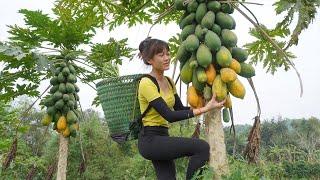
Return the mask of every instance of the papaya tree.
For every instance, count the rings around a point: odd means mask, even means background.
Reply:
[[[75,137],[79,126],[79,121],[81,117],[81,110],[79,106],[79,97],[78,93],[80,90],[77,84],[78,80],[88,85],[93,88],[95,81],[102,78],[118,76],[119,74],[117,65],[121,64],[123,58],[132,58],[132,48],[127,47],[127,39],[118,40],[111,38],[106,43],[95,43],[92,41],[96,33],[97,29],[103,27],[103,24],[95,14],[86,14],[86,16],[81,16],[81,11],[85,11],[87,7],[82,7],[75,9],[70,9],[57,5],[53,9],[54,18],[40,11],[34,11],[22,9],[18,12],[24,15],[25,27],[20,27],[16,25],[9,25],[9,41],[0,43],[0,61],[3,65],[0,78],[0,98],[7,102],[21,95],[26,95],[41,98],[40,104],[47,112],[43,120],[43,125],[50,125],[52,121],[53,128],[60,134],[60,142],[57,179],[66,179],[66,171],[68,151],[68,141],[70,136]],[[43,93],[39,92],[39,88],[40,84],[48,84],[47,88]],[[25,112],[23,116],[28,115]]]

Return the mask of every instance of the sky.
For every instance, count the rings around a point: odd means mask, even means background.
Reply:
[[[293,69],[286,71],[280,69],[273,76],[269,73],[259,64],[255,67],[256,75],[253,79],[260,101],[262,111],[261,116],[261,120],[279,119],[277,117],[290,118],[310,118],[311,116],[320,118],[320,111],[318,105],[320,101],[320,84],[318,80],[320,73],[319,69],[320,65],[319,54],[320,28],[319,24],[320,20],[320,16],[318,13],[314,22],[301,34],[299,44],[290,49],[297,57],[294,61],[303,81],[304,93],[300,98],[300,92],[299,81]],[[0,0],[0,41],[6,41],[9,35],[7,25],[15,25],[24,26],[23,16],[18,13],[18,9],[40,10],[50,15],[54,0],[9,0]],[[130,28],[123,25],[112,32],[99,30],[93,40],[94,42],[105,43],[111,36],[117,39],[128,38],[128,45],[133,48],[138,48],[139,43],[146,38],[150,25],[140,25]],[[235,124],[253,124],[253,117],[257,114],[256,102],[252,91],[246,79],[240,78],[246,89],[246,95],[243,100],[232,98]],[[259,20],[259,22],[270,28],[274,27],[281,19],[283,15],[276,15],[272,6],[273,1],[269,0],[259,0],[259,3],[265,4],[263,6],[251,5],[248,6]],[[240,14],[236,12],[232,15],[238,24],[234,31],[238,37],[238,46],[240,47],[254,40],[248,33],[250,27],[254,27]],[[131,61],[125,60],[120,68],[120,75],[125,75],[150,72],[151,68],[143,64],[141,60],[136,57]],[[152,37],[168,41],[170,37],[181,31],[177,24],[159,25],[154,26],[150,34]],[[84,109],[92,108],[102,113],[102,107],[95,107],[91,105],[92,101],[96,95],[95,91],[87,85],[80,84],[80,103]],[[186,87],[183,84],[181,98],[185,106],[186,104]],[[171,77],[173,72],[173,64],[164,74]],[[41,92],[47,87],[49,82],[42,83],[39,89]],[[176,88],[180,89],[178,83]]]

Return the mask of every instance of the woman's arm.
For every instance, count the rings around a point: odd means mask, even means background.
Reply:
[[[177,95],[179,94],[174,94],[175,99],[175,103],[173,108],[175,109],[173,110],[189,110],[192,108],[184,106],[183,105],[179,96]]]

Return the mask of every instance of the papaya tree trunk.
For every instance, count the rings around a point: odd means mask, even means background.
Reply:
[[[59,139],[59,156],[58,163],[57,176],[57,180],[66,180],[67,163],[68,151],[68,138],[65,138],[61,133],[59,136],[60,141]]]
[[[221,179],[221,175],[226,175],[229,171],[228,161],[227,158],[226,147],[225,143],[224,134],[221,118],[221,113],[220,109],[214,109],[214,110],[207,112],[204,117],[208,127],[207,128],[208,130],[207,139],[210,146],[210,156],[209,165],[214,169],[214,173],[215,175],[214,179]]]

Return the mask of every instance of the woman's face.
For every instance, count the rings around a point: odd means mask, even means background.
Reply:
[[[171,58],[169,53],[167,49],[164,49],[163,52],[156,54],[155,54],[153,58],[149,60],[149,63],[152,65],[153,69],[160,71],[164,71],[169,69],[170,63]]]

